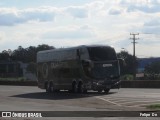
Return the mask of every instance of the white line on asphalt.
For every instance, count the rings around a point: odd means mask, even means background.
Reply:
[[[145,101],[139,101],[127,102],[121,103],[121,105],[129,104],[131,103],[135,103],[144,102],[142,103],[149,102],[147,103],[154,102],[159,102],[160,100],[156,100],[148,101],[143,100]]]
[[[124,104],[131,103],[144,102],[153,102],[151,103],[155,102],[159,102],[160,100],[148,101],[139,101],[127,102],[118,104],[118,103],[111,101],[111,98],[110,100],[100,97],[97,96],[96,98],[110,103],[118,106],[131,107],[145,108],[143,107],[146,105],[150,105],[150,103],[143,104],[143,103],[135,105],[126,105]]]
[[[122,106],[120,104],[113,102],[109,100],[105,99],[101,97],[96,97],[96,98],[110,103],[118,106]]]
[[[148,103],[148,104],[138,104],[138,105],[134,105],[130,107],[145,107],[146,105],[151,105],[151,104],[154,104],[154,103]],[[156,104],[156,103],[155,103]]]
[[[130,100],[120,99],[108,99],[108,100],[116,102],[126,102]]]
[[[141,108],[146,108],[143,106],[138,105],[135,105],[131,106],[124,106],[122,107],[127,107],[134,108],[132,107]]]
[[[160,95],[160,93],[146,93],[147,95],[150,94],[156,94]]]
[[[116,102],[120,102],[124,103],[124,104],[128,102],[132,101],[136,102],[134,101],[142,102],[147,100],[144,100],[144,98],[139,99],[141,98],[136,99],[138,98],[123,98],[117,97],[119,98],[110,97],[106,97],[103,99],[106,99],[110,101]],[[148,102],[150,102],[154,101],[152,102],[156,101],[160,101],[160,99],[152,100],[154,99],[148,99]]]

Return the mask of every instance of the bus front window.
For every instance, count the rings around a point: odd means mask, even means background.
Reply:
[[[88,47],[88,52],[91,60],[94,61],[103,61],[114,60],[118,59],[116,57],[116,54],[113,48],[109,47]]]
[[[119,67],[118,62],[115,51],[113,48],[109,47],[105,47],[101,46],[102,47],[88,47],[88,51],[90,59],[90,63],[94,64],[92,65],[94,66],[83,67],[86,69],[84,69],[87,76],[97,79],[101,79],[115,77],[119,76]]]

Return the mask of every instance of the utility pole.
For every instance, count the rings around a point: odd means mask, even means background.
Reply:
[[[140,38],[136,38],[136,35],[139,35],[139,33],[134,34],[136,33],[131,33],[129,34],[133,36],[133,38],[129,38],[133,40],[132,44],[133,42],[133,50],[134,64],[134,68],[133,77],[135,81],[136,75],[136,62],[135,49],[135,44],[137,43],[136,40]]]
[[[139,33],[134,34],[136,33],[130,33],[130,35],[133,35],[133,38],[129,38],[133,40],[132,44],[133,42],[133,56],[135,59],[135,44],[137,43],[136,40],[140,38],[136,38],[136,35],[139,35]]]

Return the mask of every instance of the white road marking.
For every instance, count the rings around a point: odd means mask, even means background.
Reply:
[[[160,93],[144,93],[148,95],[149,94],[156,94],[160,95]]]
[[[108,100],[116,102],[128,102],[128,100],[122,99],[108,99]]]
[[[102,100],[117,106],[132,107],[145,108],[146,105],[150,105],[151,103],[160,102],[160,100],[154,100],[153,99],[151,100],[146,101],[148,100],[138,100],[138,102],[136,98],[130,99],[129,100],[125,98],[120,97],[122,98],[117,98],[109,97],[105,98],[97,96],[95,98]],[[134,104],[135,102],[136,105],[128,105],[126,104],[130,104],[133,103]],[[121,103],[116,103],[119,102]],[[138,103],[141,102],[143,103]],[[117,101],[114,101],[115,100]],[[146,103],[147,102],[149,103]]]
[[[132,103],[136,103],[143,102],[144,103],[149,102],[147,103],[155,102],[159,102],[160,100],[157,100],[147,101],[143,100],[145,101],[138,101],[126,102],[120,104],[123,105]]]
[[[126,97],[122,98],[116,97],[118,98],[110,97],[106,97],[103,99],[106,99],[110,101],[117,102],[119,102],[124,103],[124,104],[132,101],[135,102],[135,101],[140,102],[147,101],[143,99],[146,99],[144,98],[137,98],[139,99],[135,98],[124,98]],[[155,100],[151,99],[147,99],[148,102],[160,101],[160,99],[153,99]]]
[[[144,107],[148,105],[152,105],[149,103],[147,104],[142,104],[134,105],[131,107]],[[155,104],[157,103],[153,103],[151,104]]]
[[[120,104],[113,102],[104,98],[100,97],[96,97],[96,98],[110,103],[118,106],[122,106]]]

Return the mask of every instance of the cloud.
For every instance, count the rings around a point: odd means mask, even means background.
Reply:
[[[18,23],[20,19],[19,18],[17,12],[16,13],[17,10],[13,8],[14,9],[1,8],[0,11],[0,25],[13,25],[16,21]]]
[[[143,32],[159,34],[160,28],[160,23],[159,19],[160,11],[160,0],[99,0],[95,0],[78,5],[79,4],[60,5],[61,3],[57,6],[56,5],[52,6],[49,4],[44,4],[50,6],[43,6],[39,7],[29,8],[26,7],[22,9],[14,8],[0,8],[0,26],[13,26],[11,27],[0,27],[0,31],[4,31],[5,35],[6,36],[0,35],[1,40],[5,41],[6,47],[10,48],[11,47],[21,45],[23,46],[36,45],[44,43],[52,45],[56,47],[65,46],[69,46],[81,44],[95,44],[99,43],[113,45],[120,50],[123,47],[127,48],[131,54],[133,48],[131,42],[128,40],[130,36],[129,33],[132,32],[140,32],[138,44],[146,45],[145,49],[141,51],[141,54],[146,54],[147,49],[150,45],[150,43],[145,43],[140,39],[142,39],[141,34]],[[150,38],[147,36],[144,41],[148,38],[147,40],[157,44],[158,47],[159,43],[158,42],[159,37]],[[158,40],[153,42],[153,38],[154,39]],[[23,25],[17,25],[21,23]]]
[[[94,32],[86,25],[82,26],[79,26],[81,27],[75,26],[71,26],[59,28],[59,29],[57,28],[53,30],[48,31],[42,35],[42,38],[45,39],[79,39],[92,38],[94,36]]]
[[[31,20],[38,20],[43,22],[48,21],[52,21],[54,18],[57,11],[49,7],[48,8],[46,7],[47,8],[43,7],[45,8],[41,7],[43,8],[32,9],[34,8],[30,9],[27,9],[20,12],[22,18],[23,18],[28,21]]]
[[[87,18],[103,17],[108,15],[107,14],[116,16],[117,15],[122,15],[123,13],[127,13],[140,11],[146,13],[146,14],[151,13],[159,13],[160,11],[160,6],[159,8],[160,3],[158,0],[152,1],[148,1],[151,3],[147,3],[146,0],[125,0],[115,1],[117,0],[111,1],[102,1],[98,0],[100,1],[95,1],[79,6],[56,7],[50,6],[46,6],[34,8],[16,9],[18,8],[0,8],[0,25],[3,26],[11,26],[19,24],[26,23],[32,21],[43,22],[54,21],[57,16],[61,16],[65,18],[67,16],[66,15],[70,17],[82,19]]]
[[[155,27],[151,26],[146,26],[148,27],[143,27],[142,32],[145,33],[159,34],[160,34],[160,26]]]
[[[137,50],[136,55],[138,55],[140,57],[145,57],[143,56],[148,57],[154,57],[152,56],[158,57],[160,52],[159,45],[160,44],[154,43],[152,45],[148,44],[149,45],[145,44],[146,45],[142,44],[137,44],[136,49],[137,49],[136,52]],[[147,54],[144,53],[147,52]],[[132,46],[131,47],[132,49]]]
[[[107,12],[111,15],[118,15],[122,13],[124,11],[122,9],[118,8],[112,8]]]
[[[121,0],[119,3],[119,5],[127,8],[127,12],[134,12],[139,11],[147,13],[159,13],[160,11],[160,6],[159,8],[160,4],[160,1],[158,0]]]
[[[151,19],[145,22],[144,22],[142,30],[144,33],[151,33],[156,34],[160,34],[160,18],[158,17]]]
[[[160,18],[155,18],[157,19],[152,19],[149,21],[145,23],[144,22],[144,26],[156,26],[154,27],[160,26]]]
[[[54,20],[55,14],[56,11],[55,11],[51,9],[50,10],[46,8],[42,8],[30,9],[19,10],[14,8],[0,8],[0,25],[3,26],[12,26],[17,24],[24,23],[31,21],[39,21],[43,22],[50,21]]]
[[[5,33],[4,32],[0,32],[0,41],[3,41],[5,38]]]
[[[56,15],[64,15],[66,14],[71,16],[75,18],[87,18],[88,16],[88,10],[86,6],[73,6],[65,7],[57,8],[59,7],[44,6],[46,7],[30,8],[25,9],[7,8],[0,8],[0,25],[3,26],[12,26],[18,24],[20,24],[32,21],[45,22],[50,21],[54,21]]]
[[[147,13],[159,13],[160,12],[160,8],[159,5],[155,5],[153,6],[149,7],[151,6],[132,6],[128,7],[128,10],[126,11],[130,12],[134,12],[138,10],[139,11],[141,11]]]
[[[65,10],[65,12],[76,18],[87,18],[88,16],[88,11],[86,7],[82,6],[69,6],[71,7],[67,7]]]

